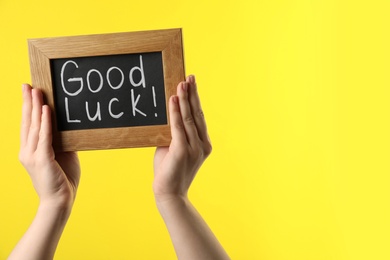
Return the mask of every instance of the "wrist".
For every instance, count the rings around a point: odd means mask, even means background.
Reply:
[[[66,200],[62,199],[56,199],[52,198],[54,199],[41,199],[40,201],[38,210],[39,210],[56,214],[56,215],[68,218],[70,214],[73,207],[73,201]]]
[[[186,208],[190,203],[189,198],[185,195],[174,195],[170,194],[168,195],[162,195],[156,196],[155,194],[155,200],[158,210],[159,210],[161,214],[162,212]]]
[[[178,202],[187,201],[188,199],[188,198],[187,194],[156,194],[155,192],[154,196],[156,203],[162,204],[169,203],[174,203]]]

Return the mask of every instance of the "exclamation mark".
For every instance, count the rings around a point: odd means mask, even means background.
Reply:
[[[154,107],[156,108],[157,104],[156,106],[156,97],[155,90],[154,86],[152,86],[152,90],[153,98]],[[157,117],[157,113],[155,113],[155,117]]]

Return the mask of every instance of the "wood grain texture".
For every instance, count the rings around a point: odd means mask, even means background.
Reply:
[[[185,79],[182,37],[182,29],[161,30],[93,35],[50,38],[32,39],[28,40],[32,83],[33,87],[41,89],[45,97],[45,101],[50,107],[52,111],[53,135],[53,146],[56,151],[71,151],[138,147],[155,146],[168,146],[171,139],[168,108],[169,97],[175,94],[177,84]],[[148,52],[162,52],[166,103],[168,121],[167,125],[131,127],[62,131],[57,130],[56,118],[50,62],[51,59],[84,57],[108,55],[123,54],[145,53]]]

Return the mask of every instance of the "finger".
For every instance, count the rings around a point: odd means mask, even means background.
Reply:
[[[22,109],[22,113],[21,132],[20,136],[21,140],[21,147],[23,147],[26,145],[28,137],[31,121],[32,105],[31,86],[27,84],[23,84],[22,89],[23,102]]]
[[[204,142],[209,140],[207,129],[207,127],[205,119],[201,105],[200,100],[197,89],[197,85],[195,80],[195,76],[191,75],[190,76],[186,78],[189,85],[188,95],[189,93],[189,101],[192,113],[200,139]]]
[[[187,139],[189,144],[193,147],[198,144],[199,137],[197,131],[196,126],[192,113],[190,105],[188,98],[188,85],[190,85],[186,82],[181,82],[179,85],[177,90],[179,99],[179,105],[182,119]]]
[[[41,125],[42,110],[43,102],[42,94],[39,90],[35,89],[32,89],[32,105],[31,122],[29,130],[28,139],[27,144],[31,150],[35,151],[37,146],[39,137],[39,133]]]
[[[170,122],[171,128],[172,142],[185,143],[187,143],[184,126],[181,116],[178,97],[176,96],[171,96],[169,102],[169,106]]]
[[[50,112],[50,108],[46,105],[45,104],[42,108],[41,124],[40,128],[38,146],[39,148],[43,148],[43,150],[48,151],[52,151],[52,133]]]

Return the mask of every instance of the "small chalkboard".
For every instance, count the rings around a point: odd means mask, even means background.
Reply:
[[[166,105],[164,86],[164,79],[161,52],[138,54],[128,54],[77,58],[55,59],[51,60],[52,77],[53,81],[57,123],[58,131],[120,127],[155,125],[162,125],[167,124]]]
[[[181,29],[161,30],[110,34],[33,39],[28,41],[29,47],[32,82],[33,87],[41,89],[44,94],[46,102],[52,109],[53,135],[53,146],[58,151],[69,151],[169,145],[170,140],[169,115],[167,111],[169,97],[175,93],[177,84],[184,79],[184,67]]]

